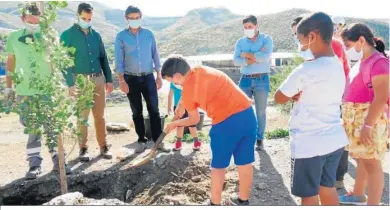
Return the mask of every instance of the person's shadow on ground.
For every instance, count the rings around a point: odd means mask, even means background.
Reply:
[[[254,205],[263,205],[267,206],[282,205],[287,206],[296,205],[296,204],[290,193],[288,188],[284,184],[282,175],[278,171],[274,166],[270,157],[265,151],[257,151],[260,158],[260,171],[254,166],[254,180],[253,184],[251,204]]]
[[[76,158],[68,162],[67,164],[71,169],[72,167],[72,173],[79,174],[77,173],[81,173],[102,159],[103,158],[99,155],[95,155],[97,156],[91,157],[90,161],[84,162],[79,161],[79,158]],[[127,163],[136,158],[136,157],[142,153],[138,153],[140,154],[133,152],[135,153],[128,155],[124,161],[121,162],[125,162]],[[136,148],[138,144],[137,142],[133,142],[133,143],[127,145],[121,146],[124,148],[135,151],[135,147]],[[118,161],[116,155],[114,151],[111,152],[113,152],[113,157],[111,158],[115,161]]]

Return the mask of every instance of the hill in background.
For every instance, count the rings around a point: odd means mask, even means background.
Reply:
[[[161,56],[164,57],[170,54],[175,53],[186,55],[195,55],[225,53],[232,53],[237,39],[243,36],[242,25],[242,21],[243,15],[237,15],[225,8],[202,8],[189,11],[184,17],[143,17],[143,26],[154,31],[159,47]],[[290,25],[292,19],[310,11],[299,9],[292,9],[283,12],[258,16],[260,31],[268,34],[273,37],[275,45],[275,51],[294,51],[296,48],[291,34]],[[95,15],[93,22],[94,28],[100,32],[108,48],[112,51],[114,38],[118,32],[126,28],[127,24],[124,18],[124,10],[110,8],[94,1]],[[14,30],[23,27],[19,17],[18,6],[19,2],[2,2],[0,6],[0,33],[11,29]],[[60,20],[56,22],[55,27],[60,33],[71,26],[75,22],[78,2],[70,2],[67,8],[59,12]],[[389,24],[384,20],[374,20],[350,18],[346,18],[347,23],[361,22],[370,26],[374,31],[376,36],[383,37],[386,41],[388,49],[389,37]]]

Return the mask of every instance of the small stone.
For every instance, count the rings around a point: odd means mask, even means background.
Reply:
[[[271,194],[271,191],[269,190],[268,189],[267,194]]]
[[[128,200],[132,194],[132,190],[127,190],[126,195],[126,200]]]
[[[195,188],[195,193],[199,195],[202,195],[206,193],[203,189],[197,188]]]
[[[201,181],[201,176],[194,176],[192,179],[193,182],[197,183]]]
[[[164,195],[165,202],[167,202],[171,205],[182,205],[186,203],[186,202],[185,198],[176,196],[170,196],[166,195],[165,197]]]
[[[266,189],[267,187],[268,186],[264,183],[260,183],[257,185],[257,189],[262,190]]]
[[[196,198],[196,199],[198,202],[202,202],[203,200],[203,199],[199,194]]]
[[[83,194],[82,194],[79,192],[73,192],[75,193],[70,193],[59,196],[51,200],[51,201],[44,204],[42,205],[77,205],[80,199],[81,200],[83,198]]]

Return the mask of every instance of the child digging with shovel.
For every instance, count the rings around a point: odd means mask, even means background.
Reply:
[[[187,118],[174,121],[168,124],[165,130],[168,133],[179,127],[184,127],[197,124],[201,118],[197,108],[204,109],[212,120],[212,127],[210,131],[212,157],[211,164],[211,194],[210,205],[220,205],[226,169],[229,166],[232,155],[238,168],[239,178],[239,195],[230,197],[230,203],[234,205],[249,205],[249,196],[253,178],[254,147],[255,147],[257,125],[254,111],[252,107],[252,102],[238,86],[225,74],[213,68],[202,66],[191,68],[184,58],[179,56],[174,56],[167,59],[162,68],[162,77],[170,82],[183,87],[181,100],[183,105],[176,112],[177,114],[174,119],[181,118],[187,109],[188,114]]]

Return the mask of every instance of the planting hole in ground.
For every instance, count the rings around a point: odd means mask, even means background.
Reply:
[[[126,170],[119,170],[123,165],[130,162],[130,160],[117,164],[113,169],[102,171],[94,171],[86,174],[78,173],[77,169],[68,178],[69,192],[80,192],[86,197],[96,199],[117,199],[126,203],[142,205],[178,205],[199,204],[208,199],[210,172],[208,156],[199,152],[194,152],[191,148],[187,148],[180,152],[167,154],[159,153],[154,160],[145,165],[138,168]],[[60,195],[60,187],[57,176],[53,172],[32,181],[17,180],[1,188],[0,193],[2,197],[0,204],[5,205],[41,205]]]

